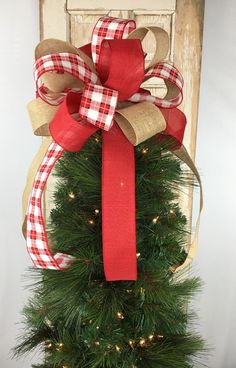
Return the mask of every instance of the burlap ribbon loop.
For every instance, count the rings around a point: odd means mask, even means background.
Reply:
[[[166,126],[166,122],[159,108],[151,103],[147,102],[140,102],[139,104],[126,107],[117,111],[115,118],[119,126],[129,141],[135,146],[146,140],[150,138],[156,134],[165,130]]]
[[[153,56],[146,68],[146,71],[151,67],[158,63],[160,61],[164,60],[167,56],[169,49],[169,38],[168,34],[164,29],[157,27],[140,27],[135,30],[129,34],[128,38],[133,39],[137,38],[141,40],[141,43],[149,32],[154,36],[155,44],[155,51]]]
[[[59,107],[60,106],[52,106],[48,104],[40,98],[36,98],[36,99],[29,102],[27,106],[29,116],[34,134],[38,136],[50,136],[49,125]]]

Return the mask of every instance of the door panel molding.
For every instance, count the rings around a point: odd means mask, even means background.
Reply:
[[[126,1],[118,0],[110,0],[112,1],[104,0],[67,0],[67,11],[82,9],[88,10],[89,9],[104,9],[117,10],[121,9],[126,10],[139,9],[154,10],[158,7],[159,9],[166,10],[175,10],[176,2],[175,0],[130,0]]]

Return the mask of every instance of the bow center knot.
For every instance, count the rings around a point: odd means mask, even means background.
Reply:
[[[82,95],[79,111],[80,116],[97,127],[103,129],[107,131],[112,127],[113,121],[118,100],[118,91],[109,88],[104,86],[89,83],[85,85]]]

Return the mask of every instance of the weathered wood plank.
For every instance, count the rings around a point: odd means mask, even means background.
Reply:
[[[121,9],[124,10],[141,9],[150,10],[163,9],[174,10],[176,1],[174,0],[127,0],[129,1],[114,0],[110,1],[106,0],[79,0],[67,0],[67,9],[69,10],[84,9],[88,10],[89,9],[102,9],[117,10]]]
[[[197,127],[198,111],[199,97],[201,60],[202,44],[203,22],[204,14],[204,0],[177,0],[176,6],[175,21],[173,35],[173,57],[175,64],[180,70],[183,75],[185,81],[184,90],[184,97],[183,102],[180,107],[184,112],[187,118],[187,126],[184,139],[184,144],[193,160],[195,159]],[[187,190],[187,195],[180,196],[182,210],[183,210],[189,220],[189,226],[191,231],[191,221],[193,201],[193,189],[191,188]]]
[[[68,22],[68,14],[66,10],[66,0],[39,0],[40,12],[40,39],[42,40],[48,38],[57,38],[63,40],[67,40],[69,35]]]
[[[173,56],[175,64],[180,70],[183,75],[185,81],[184,92],[184,99],[181,107],[187,117],[188,123],[185,135],[185,144],[192,158],[194,159],[195,153],[197,124],[199,95],[201,62],[202,42],[204,7],[204,0],[177,0],[174,33],[174,54]]]

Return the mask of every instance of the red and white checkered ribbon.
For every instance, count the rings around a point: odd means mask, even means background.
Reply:
[[[73,257],[66,254],[60,253],[53,255],[49,249],[48,242],[42,211],[42,195],[48,177],[55,163],[61,156],[64,150],[60,146],[53,142],[49,147],[47,153],[42,162],[37,172],[35,179],[34,184],[29,203],[27,215],[27,248],[31,258],[37,268],[58,269],[56,270],[67,268],[72,261]]]
[[[179,91],[179,94],[174,98],[169,100],[161,98],[140,92],[134,94],[129,100],[130,101],[136,103],[144,101],[147,101],[152,103],[159,107],[166,108],[172,108],[177,106],[181,103],[183,98],[182,93],[184,82],[183,78],[179,71],[172,65],[168,63],[164,62],[160,62],[149,69],[145,75],[144,80],[154,77],[160,78],[167,82],[175,85]]]
[[[111,128],[118,97],[118,92],[94,83],[100,83],[97,75],[91,71],[89,67],[85,63],[81,63],[81,58],[74,54],[66,53],[58,53],[44,56],[36,61],[35,66],[35,77],[38,93],[41,98],[49,104],[56,105],[60,104],[63,100],[65,96],[71,89],[59,94],[51,93],[46,89],[39,78],[46,72],[52,71],[60,73],[68,73],[81,80],[85,83],[85,87],[83,91],[84,98],[82,100],[84,105],[81,109],[82,115],[91,123],[100,128],[107,130]],[[161,78],[168,84],[173,84],[178,88],[179,92],[175,98],[169,100],[146,94],[139,91],[129,98],[129,101],[136,103],[144,101],[149,101],[159,107],[168,108],[172,108],[178,106],[182,101],[182,92],[184,81],[182,76],[178,70],[172,65],[166,62],[160,62],[149,69],[144,76],[144,80],[154,77]],[[104,111],[104,101],[107,106]],[[91,105],[87,104],[90,100]],[[107,107],[110,103],[110,108]]]
[[[93,31],[91,44],[92,56],[93,61],[96,67],[98,62],[99,58],[102,41],[105,39],[118,39],[127,38],[130,32],[136,28],[136,24],[135,21],[127,19],[123,19],[108,17],[101,17],[96,24]]]
[[[56,72],[62,74],[67,73],[80,80],[85,84],[90,83],[97,84],[95,83],[100,83],[98,77],[89,67],[79,55],[74,54],[67,52],[61,53],[54,53],[47,55],[43,56],[36,61],[34,65],[34,75],[36,86],[37,91],[40,97],[48,103],[52,105],[56,105],[60,104],[63,100],[66,94],[66,92],[58,94],[51,93],[46,89],[41,80],[40,77],[47,72]]]
[[[79,113],[81,117],[100,128],[105,130],[109,130],[112,125],[117,103],[118,97],[118,92],[114,90],[100,86],[91,84],[87,84],[84,89],[80,105]],[[96,122],[96,124],[93,123]]]

